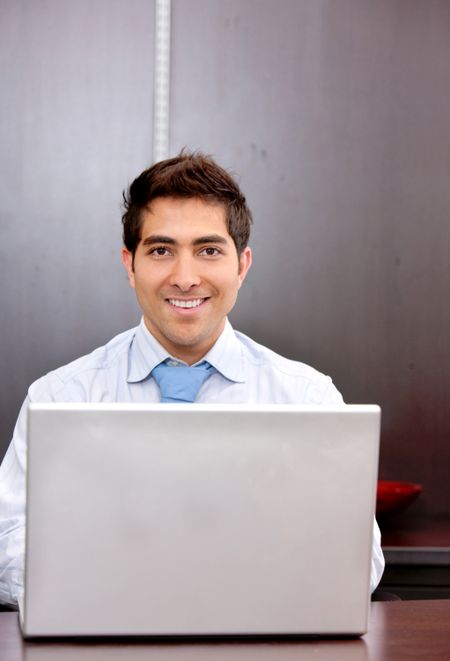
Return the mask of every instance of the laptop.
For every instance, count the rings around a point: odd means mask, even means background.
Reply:
[[[376,406],[353,405],[330,408],[286,405],[68,404],[30,404],[28,423],[27,515],[24,599],[19,608],[24,637],[80,636],[327,635],[362,635],[367,629],[372,537],[379,448],[380,409]]]

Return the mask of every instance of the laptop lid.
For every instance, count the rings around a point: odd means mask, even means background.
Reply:
[[[22,625],[25,636],[263,634],[363,634],[367,628],[372,535],[378,460],[380,409],[375,406],[343,406],[329,409],[284,405],[262,406],[232,405],[50,404],[30,404],[28,427],[27,515],[25,583]]]

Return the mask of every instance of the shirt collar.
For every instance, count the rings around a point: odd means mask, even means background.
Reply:
[[[234,382],[245,382],[242,348],[238,340],[230,323],[227,318],[223,331],[216,342],[210,350],[204,357],[203,360],[207,360],[212,366],[226,378]]]
[[[129,352],[128,373],[127,381],[131,383],[143,381],[149,376],[154,367],[168,358],[173,358],[148,330],[142,318],[134,336]],[[219,372],[226,378],[235,382],[245,382],[244,374],[242,350],[241,346],[230,323],[226,319],[225,328],[212,348],[201,360],[206,360]]]
[[[171,356],[160,344],[147,329],[143,317],[134,336],[129,352],[128,373],[127,381],[131,383],[145,380],[150,374],[154,367]]]

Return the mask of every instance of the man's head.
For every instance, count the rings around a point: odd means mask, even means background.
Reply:
[[[197,198],[210,203],[223,205],[228,232],[232,238],[239,256],[248,243],[252,216],[245,199],[238,186],[228,172],[216,164],[211,157],[200,153],[191,153],[182,151],[178,156],[157,163],[142,172],[133,182],[124,198],[125,212],[122,217],[123,229],[123,241],[126,248],[134,255],[141,238],[142,218],[142,211],[149,208],[156,198],[166,197],[182,199]]]
[[[209,158],[199,155],[181,155],[179,157],[158,163],[140,175],[131,186],[123,219],[124,227],[124,245],[122,258],[130,284],[135,291],[147,328],[169,353],[191,364],[202,358],[214,344],[224,328],[227,315],[234,306],[239,289],[251,265],[251,250],[247,245],[251,217],[244,198],[232,178]]]

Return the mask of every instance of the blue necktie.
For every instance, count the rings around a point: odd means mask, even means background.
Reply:
[[[173,366],[166,362],[162,362],[153,369],[151,374],[159,385],[161,393],[161,402],[169,402],[173,403],[188,402],[194,402],[198,392],[204,382],[216,369],[206,361],[192,367],[180,364]]]

